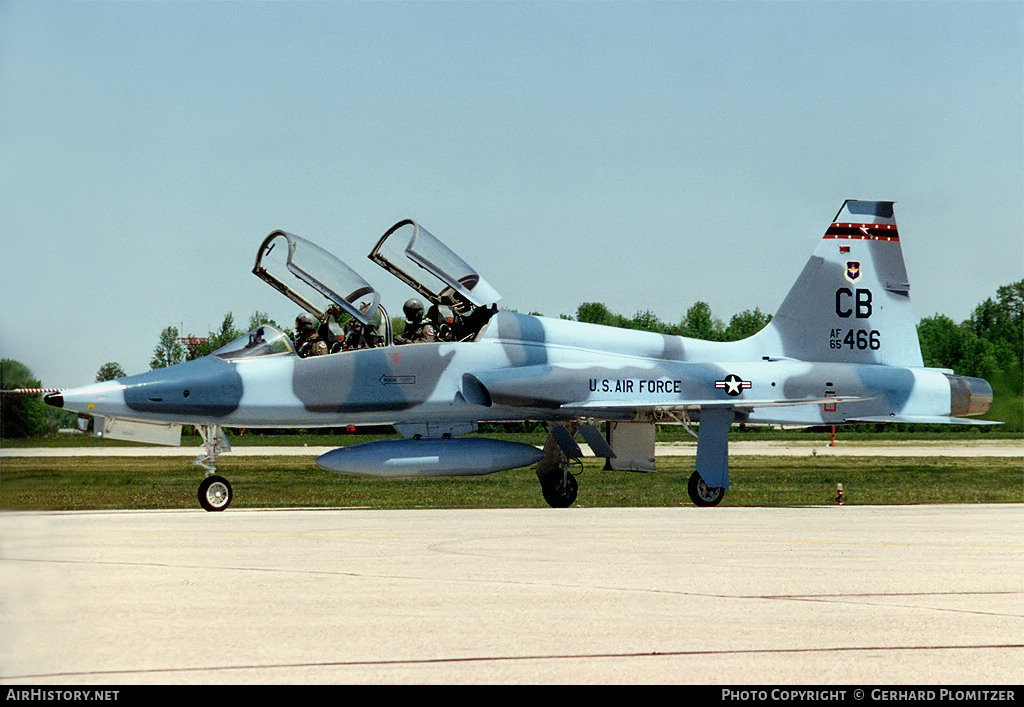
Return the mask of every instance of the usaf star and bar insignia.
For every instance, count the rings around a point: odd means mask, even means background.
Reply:
[[[715,382],[716,389],[724,389],[727,394],[731,396],[739,396],[743,390],[752,388],[752,381],[743,380],[738,376],[734,374],[729,374],[724,379]]]

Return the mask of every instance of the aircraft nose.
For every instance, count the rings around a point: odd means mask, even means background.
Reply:
[[[233,365],[212,356],[111,381],[65,390],[58,394],[50,394],[44,399],[48,404],[84,414],[170,421],[179,418],[199,419],[209,417],[222,417],[231,413],[238,407],[243,391],[242,379]]]
[[[205,357],[200,359],[122,379],[125,386],[124,397],[125,403],[133,412],[155,415],[206,416],[222,417],[232,412],[238,407],[243,391],[242,380],[234,365],[214,357]]]
[[[66,389],[60,392],[47,394],[43,399],[46,404],[56,407],[89,414],[124,415],[123,385],[121,380],[91,384],[77,388]]]

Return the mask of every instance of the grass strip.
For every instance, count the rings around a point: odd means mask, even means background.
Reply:
[[[990,457],[831,457],[827,458],[736,456],[730,460],[731,488],[720,506],[835,505],[837,484],[843,483],[845,504],[1024,503],[1024,476],[1019,459]],[[527,468],[476,477],[389,479],[351,477],[327,472],[315,466],[312,457],[225,457],[218,459],[218,473],[231,481],[235,496],[231,508],[308,507],[354,507],[380,509],[438,508],[515,508],[546,507],[533,469]],[[48,458],[15,457],[3,459],[0,471],[0,510],[198,509],[196,491],[204,473],[189,460],[177,457],[135,458],[104,457]],[[660,457],[658,474],[602,471],[603,460],[586,459],[579,480],[577,507],[690,506],[686,488],[694,460],[688,457]]]

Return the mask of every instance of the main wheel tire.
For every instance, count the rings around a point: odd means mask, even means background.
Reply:
[[[710,507],[718,505],[724,497],[725,493],[725,487],[711,487],[706,484],[697,471],[694,471],[689,479],[688,486],[689,496],[694,504],[701,507]]]
[[[213,475],[205,478],[198,487],[198,499],[200,504],[206,511],[213,512],[222,511],[230,505],[233,496],[231,486],[225,478]]]
[[[557,472],[547,477],[542,483],[542,492],[546,502],[553,508],[566,508],[572,505],[577,498],[578,490],[578,484],[576,479],[572,474]]]

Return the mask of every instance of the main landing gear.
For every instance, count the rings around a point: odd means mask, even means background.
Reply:
[[[697,471],[694,471],[690,477],[688,483],[688,493],[693,503],[698,506],[705,507],[709,507],[718,505],[724,497],[726,488],[720,487],[709,487],[701,477]]]
[[[616,456],[605,438],[593,422],[584,419],[567,422],[552,422],[548,424],[549,434],[544,446],[544,456],[538,464],[536,471],[545,500],[551,507],[562,508],[571,506],[577,498],[578,486],[576,478],[569,470],[571,464],[575,464],[582,470],[582,451],[574,439],[577,432],[581,435],[596,456],[601,457],[612,458]]]
[[[578,484],[575,476],[569,472],[570,459],[577,461],[582,453],[572,439],[575,427],[570,432],[562,425],[555,423],[549,425],[549,434],[544,446],[544,456],[537,465],[536,471],[544,499],[553,508],[567,508],[575,502],[578,492]]]
[[[577,498],[578,490],[578,484],[574,475],[569,473],[567,465],[560,471],[556,470],[544,476],[538,474],[544,499],[552,508],[566,508],[572,505]]]
[[[219,425],[199,425],[197,428],[204,442],[203,451],[195,460],[195,464],[205,469],[206,477],[200,484],[198,490],[198,499],[201,507],[210,512],[223,511],[230,505],[233,495],[230,483],[224,478],[215,474],[215,462],[218,455],[224,452],[230,451],[231,448]]]
[[[701,507],[716,506],[722,501],[729,484],[728,461],[728,432],[735,418],[734,409],[728,408],[706,408],[701,410],[695,466],[700,470],[693,473],[688,482],[688,493],[694,504]]]

